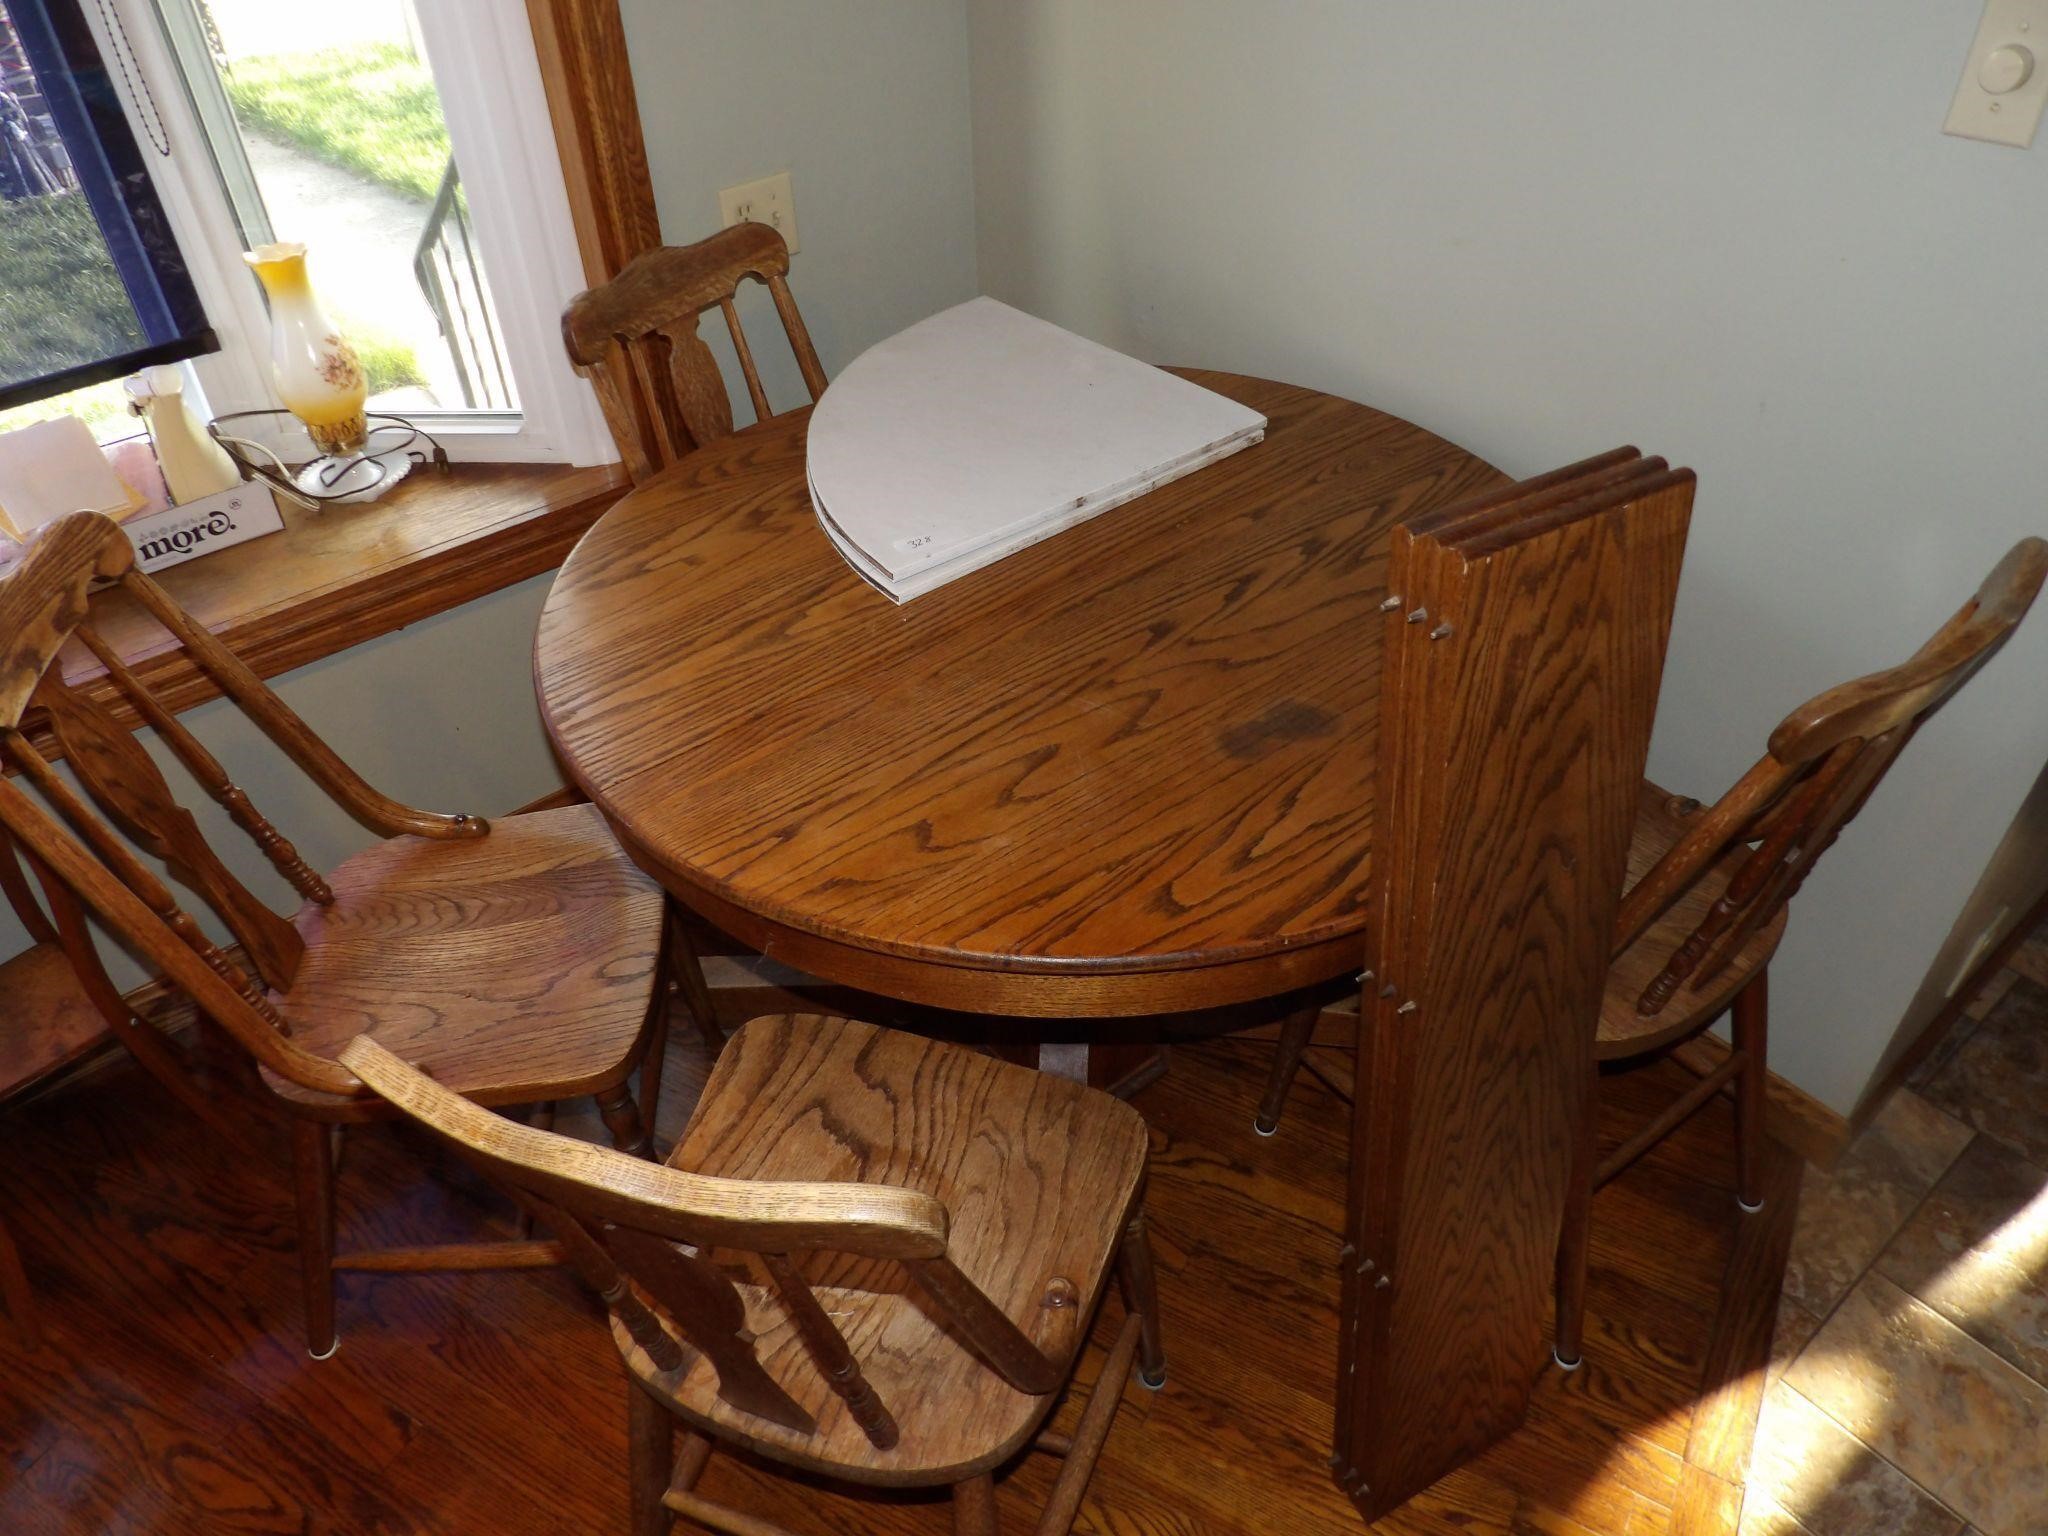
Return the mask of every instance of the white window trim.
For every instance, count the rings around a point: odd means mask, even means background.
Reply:
[[[464,183],[529,432],[553,447],[558,460],[584,465],[614,462],[618,455],[591,385],[574,373],[561,338],[560,317],[569,300],[586,287],[582,261],[525,0],[423,0],[416,11]]]
[[[572,370],[560,341],[559,314],[586,283],[524,0],[421,0],[416,11],[469,199],[470,216],[492,287],[501,335],[520,396],[522,425],[455,425],[440,417],[429,426],[454,460],[602,465],[619,457],[591,387]],[[191,364],[212,414],[278,407],[268,368],[269,320],[255,280],[243,262],[239,231],[151,0],[108,0],[119,16],[174,148],[171,158],[148,156],[166,212],[223,350]],[[95,5],[84,8],[104,57],[117,47]]]

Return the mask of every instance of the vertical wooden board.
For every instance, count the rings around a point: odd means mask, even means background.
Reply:
[[[1469,562],[1397,542],[1394,575],[1434,594],[1430,622],[1388,637],[1387,664],[1394,687],[1383,707],[1374,946],[1394,995],[1370,988],[1364,1021],[1347,1276],[1338,1475],[1369,1517],[1383,1513],[1521,1421],[1541,1349],[1572,1126],[1584,1109],[1593,1033],[1655,702],[1690,501],[1690,480],[1637,503],[1612,508]]]
[[[1426,928],[1431,892],[1413,858],[1376,860],[1367,965],[1372,977],[1363,989],[1351,1161],[1353,1183],[1343,1260],[1336,1470],[1340,1484],[1353,1492],[1364,1476],[1346,1447],[1358,1443],[1352,1427],[1354,1406],[1362,1396],[1359,1364],[1385,1358],[1389,1315],[1383,1304],[1392,1236],[1381,1217],[1396,1208],[1404,1145],[1398,1136],[1404,1121],[1411,1058],[1397,1049],[1402,1007],[1410,1000],[1388,979],[1407,974],[1412,947]],[[1415,846],[1439,801],[1440,782],[1413,770],[1428,755],[1431,732],[1445,717],[1425,705],[1447,686],[1442,646],[1430,638],[1439,625],[1457,626],[1445,610],[1446,594],[1456,590],[1446,573],[1463,567],[1432,539],[1417,539],[1403,527],[1392,536],[1388,591],[1400,601],[1383,610],[1381,714],[1405,722],[1404,753],[1381,752],[1376,768],[1375,843],[1380,848]]]

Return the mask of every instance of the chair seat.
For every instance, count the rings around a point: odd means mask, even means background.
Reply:
[[[660,888],[624,856],[595,807],[584,804],[494,820],[485,836],[471,841],[392,837],[349,859],[329,876],[333,906],[304,905],[293,918],[306,950],[289,992],[275,998],[301,1047],[331,1058],[356,1034],[367,1034],[452,1090],[489,1105],[595,1092],[622,1080],[648,1015],[659,960],[664,901]],[[346,1113],[352,1102],[305,1090],[266,1070],[265,1083],[281,1097]]]
[[[1699,924],[1723,893],[1748,848],[1739,845],[1714,864],[1609,968],[1595,1043],[1598,1060],[1623,1059],[1681,1039],[1713,1022],[1741,989],[1768,963],[1784,933],[1789,909],[1784,907],[1747,939],[1729,965],[1699,986],[1683,983],[1656,1014],[1645,1016],[1636,1009],[1639,997],[1663,968],[1678,943]],[[1688,802],[1646,780],[1640,795],[1628,862],[1628,886],[1632,889],[1681,836],[1688,820],[1680,809]],[[1358,999],[1354,990],[1324,1012],[1356,1014]]]
[[[1695,987],[1692,978],[1680,985],[1658,1012],[1645,1016],[1636,1007],[1646,988],[1662,971],[1677,947],[1705,918],[1751,850],[1739,843],[1714,863],[1612,964],[1604,995],[1596,1042],[1596,1057],[1601,1060],[1623,1059],[1676,1041],[1710,1024],[1769,961],[1785,932],[1789,907],[1781,905],[1771,919],[1753,932],[1727,966]],[[1633,888],[1687,829],[1686,801],[1646,780],[1641,792],[1628,862],[1628,887]]]
[[[108,1037],[111,1028],[83,988],[68,957],[56,941],[44,941],[0,963],[0,1100],[37,1082],[85,1054]]]
[[[965,1048],[852,1021],[812,1014],[755,1018],[728,1041],[670,1165],[720,1177],[894,1184],[933,1195],[948,1208],[951,1257],[1027,1333],[1037,1337],[1046,1283],[1056,1275],[1071,1280],[1081,1304],[1079,1343],[1140,1192],[1149,1145],[1144,1120],[1129,1106],[1102,1093]],[[631,1369],[688,1420],[776,1459],[857,1482],[900,1485],[956,1483],[1002,1462],[1023,1446],[1056,1400],[1016,1391],[931,1318],[898,1264],[812,1255],[803,1270],[902,1434],[894,1449],[877,1450],[816,1371],[765,1276],[742,1255],[715,1253],[739,1282],[762,1365],[819,1423],[815,1435],[801,1434],[731,1407],[716,1396],[716,1376],[700,1359],[671,1374],[657,1371],[616,1323],[613,1332]]]

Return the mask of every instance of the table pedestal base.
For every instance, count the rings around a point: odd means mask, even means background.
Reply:
[[[1166,1046],[1144,1043],[1048,1043],[1038,1045],[1036,1065],[1039,1070],[1084,1083],[1126,1099],[1163,1076],[1168,1066]]]

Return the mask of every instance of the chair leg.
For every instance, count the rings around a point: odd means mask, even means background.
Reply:
[[[953,1487],[953,1511],[956,1536],[998,1536],[998,1523],[992,1475],[985,1473]]]
[[[709,1053],[715,1059],[723,1049],[725,1039],[696,948],[681,923],[675,920],[671,912],[667,927],[667,961],[674,982],[680,989],[684,1003]]]
[[[646,1158],[652,1158],[652,1148],[648,1131],[639,1114],[627,1085],[622,1082],[600,1091],[594,1096],[597,1107],[616,1148],[631,1155]]]
[[[661,947],[650,1011],[649,1047],[643,1060],[640,1100],[641,1109],[651,1133],[658,1121],[659,1100],[672,1012],[684,991],[680,972],[685,961],[695,968],[695,956],[675,915],[676,908],[672,899],[664,907]],[[700,969],[696,970],[700,989],[704,990]],[[719,1047],[712,1045],[713,1056]]]
[[[1598,1153],[1598,1071],[1595,1067],[1584,1103],[1583,1113],[1573,1149],[1556,1260],[1554,1360],[1567,1371],[1577,1369],[1582,1359],[1582,1333],[1590,1238],[1590,1221]]]
[[[693,1430],[683,1429],[682,1434],[682,1448],[676,1455],[674,1471],[670,1487],[687,1492],[696,1487],[715,1445],[709,1437]]]
[[[232,1119],[200,1085],[179,1058],[174,1047],[152,1025],[127,1013],[123,1008],[124,1023],[114,1032],[128,1052],[160,1085],[233,1148],[244,1151],[253,1145],[249,1127]]]
[[[1155,1271],[1145,1216],[1142,1208],[1127,1225],[1119,1251],[1119,1281],[1126,1310],[1140,1318],[1139,1377],[1143,1385],[1155,1391],[1165,1385],[1166,1373]]]
[[[1262,1136],[1274,1136],[1292,1082],[1297,1073],[1302,1057],[1310,1042],[1321,1010],[1317,1006],[1304,1009],[1288,1017],[1283,1023],[1264,1094],[1254,1118],[1254,1129]]]
[[[649,1043],[642,1062],[639,1098],[640,1111],[651,1135],[657,1122],[669,1028],[668,1010],[674,997],[671,985],[664,981],[658,984],[649,1031]]]
[[[1746,1060],[1737,1082],[1735,1108],[1738,1172],[1738,1201],[1745,1212],[1760,1211],[1763,1203],[1764,1140],[1766,1135],[1768,1070],[1767,1065],[1768,970],[1764,969],[1737,994],[1732,1005],[1731,1031],[1733,1048]]]
[[[41,1333],[33,1296],[17,1248],[5,1223],[0,1221],[0,1296],[4,1296],[5,1305],[25,1348],[32,1351],[40,1347]]]
[[[632,1536],[667,1536],[675,1520],[662,1501],[672,1484],[675,1463],[674,1442],[676,1420],[669,1410],[635,1380],[627,1381],[629,1458],[629,1526]]]
[[[338,1343],[335,1325],[333,1268],[334,1228],[332,1142],[327,1124],[307,1119],[292,1120],[291,1139],[308,1353],[317,1360],[331,1357]]]
[[[531,1127],[545,1131],[553,1131],[557,1106],[554,1100],[536,1102],[531,1108],[528,1123]],[[535,1226],[533,1213],[527,1206],[519,1205],[516,1221],[517,1237],[523,1240],[533,1237]]]

